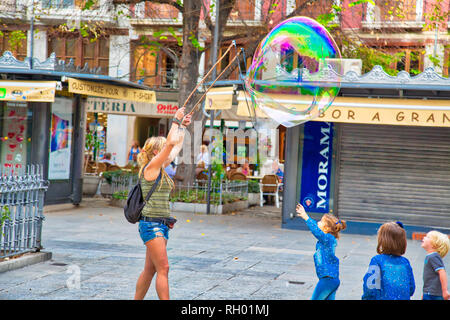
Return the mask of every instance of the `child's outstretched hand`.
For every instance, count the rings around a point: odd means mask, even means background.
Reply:
[[[298,204],[296,208],[297,216],[298,216],[304,219],[305,220],[307,220],[309,218],[307,214],[304,209],[304,207],[300,204]]]

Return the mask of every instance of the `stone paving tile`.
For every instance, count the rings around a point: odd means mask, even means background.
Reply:
[[[276,299],[309,300],[318,280],[314,268],[313,256],[316,240],[308,231],[281,229],[279,210],[267,206],[252,208],[230,215],[206,215],[186,213],[176,213],[178,221],[171,233],[168,245],[170,294],[172,299],[238,299]],[[77,208],[63,212],[47,213],[43,233],[43,243],[46,251],[52,252],[52,260],[0,274],[0,299],[133,299],[136,282],[144,266],[146,249],[137,233],[137,225],[128,224],[123,217],[123,209],[108,206],[106,200],[87,200]],[[344,232],[339,240],[336,253],[340,260],[341,285],[335,298],[359,300],[362,294],[362,279],[371,259],[376,253],[376,236],[351,235]],[[421,299],[423,263],[425,254],[418,241],[409,240],[406,255],[413,267],[417,290],[412,299]],[[69,268],[80,268],[80,288],[67,288],[68,281],[72,274]],[[156,300],[154,280],[145,299]],[[444,258],[445,265],[450,266],[450,254]]]

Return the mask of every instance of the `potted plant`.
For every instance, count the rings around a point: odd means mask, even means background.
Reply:
[[[248,202],[250,206],[254,205],[258,205],[260,202],[260,186],[258,181],[256,180],[251,180],[251,178],[248,182]]]

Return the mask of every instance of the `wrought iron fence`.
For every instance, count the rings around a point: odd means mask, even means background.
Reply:
[[[138,182],[138,175],[136,174],[128,174],[130,175],[118,176],[113,176],[111,179],[111,193],[113,194],[117,192],[130,191],[133,186]]]
[[[216,182],[212,180],[211,184],[210,201],[212,204],[219,205],[241,199],[248,199],[248,181],[227,181]],[[196,180],[193,184],[185,185],[180,183],[176,183],[175,188],[171,195],[171,201],[177,201],[193,203],[207,203],[208,186],[206,180]],[[125,199],[128,193],[131,189],[138,181],[138,176],[137,175],[117,176],[111,177],[111,192],[116,195]]]
[[[210,189],[210,203],[214,205],[220,205],[238,200],[243,200],[248,198],[248,181],[226,181],[216,182],[212,181]],[[207,181],[203,180],[197,180],[191,185],[187,185],[177,184],[175,189],[171,196],[171,201],[177,201],[189,203],[207,203],[208,189]]]
[[[36,251],[42,248],[41,243],[42,228],[44,217],[43,213],[44,197],[46,191],[48,187],[48,181],[43,179],[43,170],[42,166],[36,165],[29,165],[22,171],[12,173],[12,172],[0,169],[0,258],[4,258],[31,251]]]

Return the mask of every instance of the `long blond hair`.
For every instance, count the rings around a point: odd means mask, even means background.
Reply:
[[[139,172],[139,176],[141,176],[143,170],[146,165],[152,160],[155,155],[153,150],[161,151],[164,146],[166,142],[166,138],[161,136],[156,137],[152,137],[147,139],[143,147],[137,157],[137,161],[140,168]],[[173,190],[174,183],[167,173],[163,167],[162,170],[163,177],[168,183]]]

